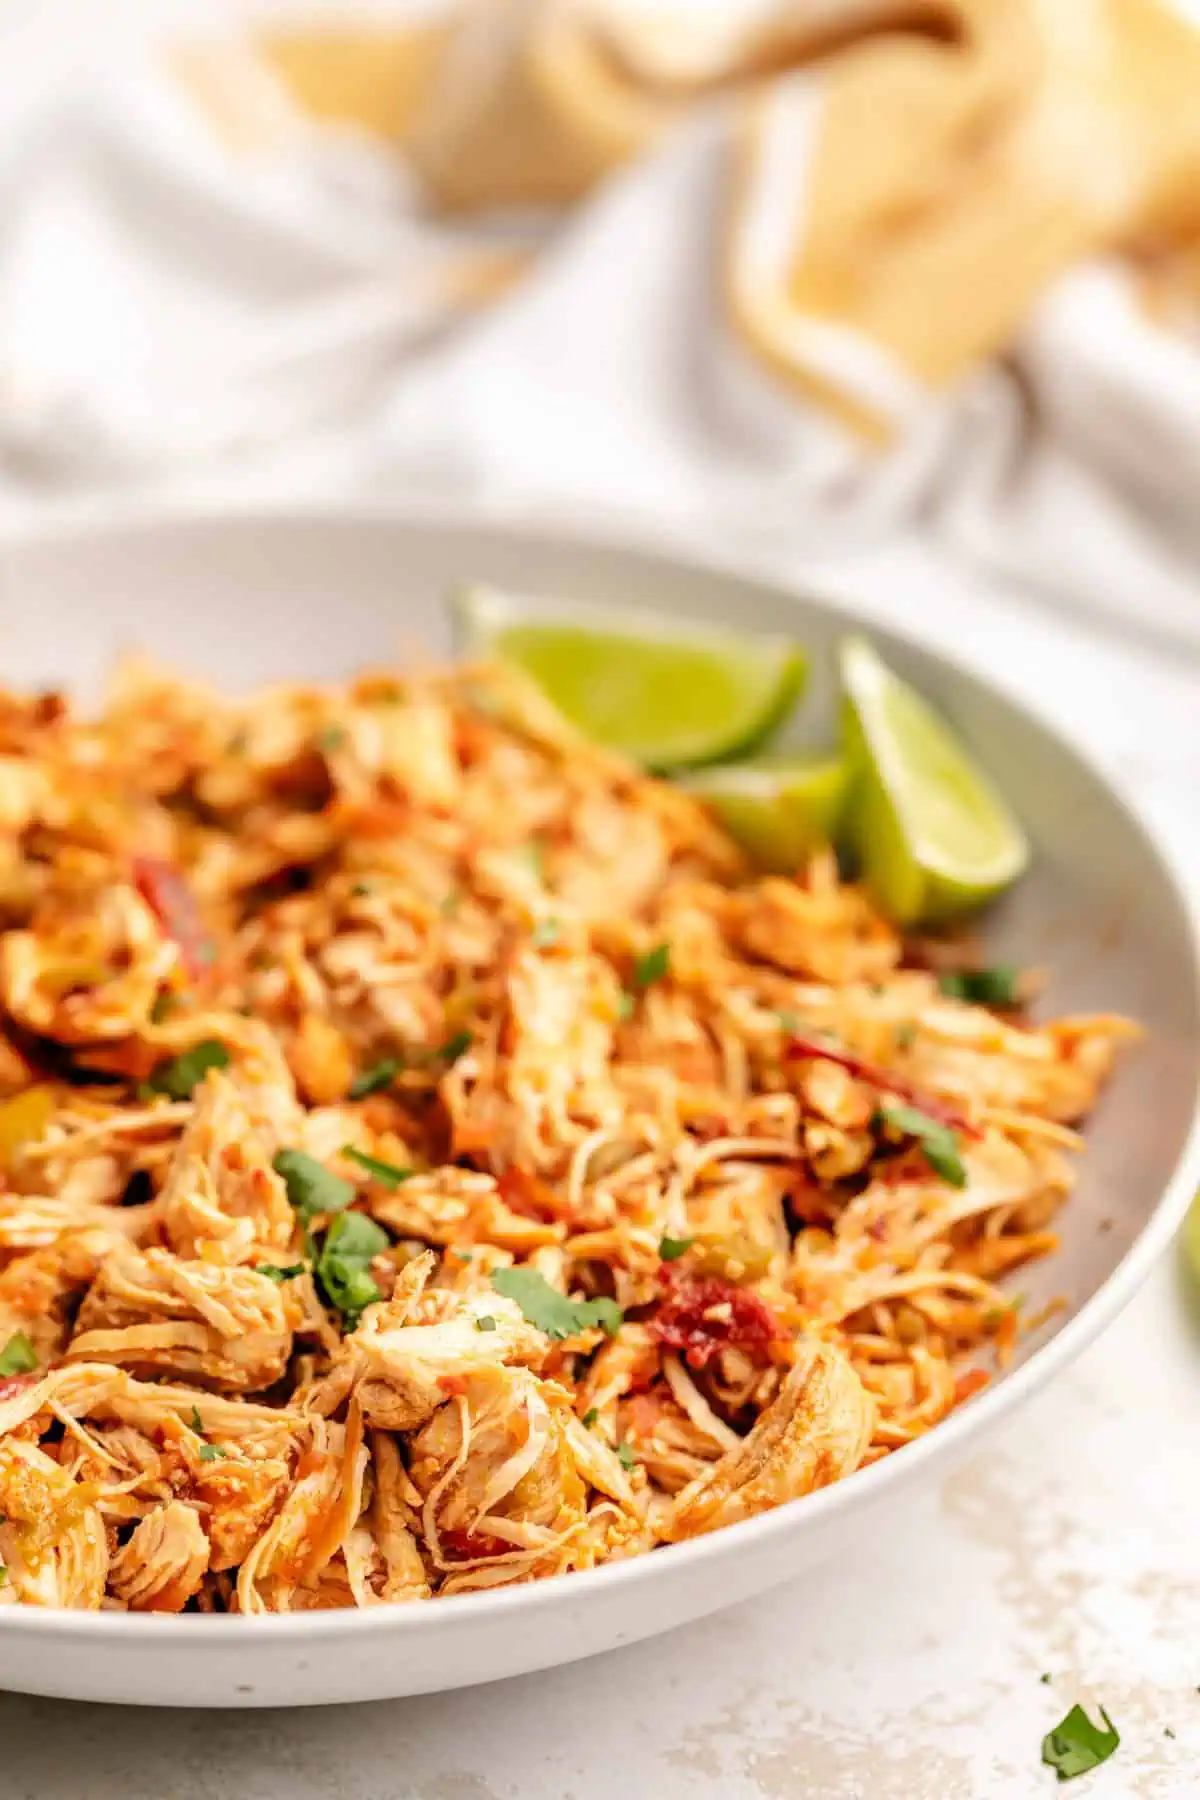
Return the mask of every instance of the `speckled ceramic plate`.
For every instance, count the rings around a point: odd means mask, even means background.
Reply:
[[[632,1561],[540,1584],[415,1606],[256,1619],[51,1613],[9,1607],[0,1616],[0,1685],[28,1692],[93,1700],[196,1706],[296,1705],[379,1698],[459,1686],[556,1664],[646,1637],[763,1590],[828,1557],[853,1557],[860,1537],[886,1528],[888,1509],[904,1484],[924,1481],[1043,1386],[1125,1305],[1179,1224],[1199,1174],[1195,1124],[1200,1056],[1200,987],[1193,919],[1167,855],[1107,778],[1056,732],[953,662],[871,627],[887,660],[948,713],[1022,816],[1037,850],[1034,871],[988,923],[995,953],[1053,971],[1047,1003],[1056,1010],[1120,1009],[1148,1026],[1147,1043],[1125,1061],[1090,1128],[1082,1181],[1063,1218],[1063,1250],[1021,1283],[1033,1296],[1065,1293],[1069,1305],[995,1384],[926,1438],[841,1484],[745,1524]],[[325,678],[390,655],[444,655],[449,647],[443,594],[463,579],[797,633],[813,654],[815,679],[803,712],[804,732],[819,743],[833,728],[832,649],[850,614],[711,565],[695,566],[615,544],[465,522],[308,512],[262,516],[209,516],[64,531],[7,547],[0,559],[0,640],[4,681],[93,685],[118,651],[136,646],[237,688],[278,677]]]

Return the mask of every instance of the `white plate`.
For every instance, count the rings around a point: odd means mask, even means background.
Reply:
[[[1178,1226],[1199,1173],[1195,1120],[1200,1059],[1200,990],[1196,939],[1183,892],[1164,851],[1084,754],[952,662],[871,627],[885,657],[951,716],[1013,802],[1036,844],[1035,869],[988,927],[997,953],[1051,968],[1050,1007],[1125,1010],[1147,1024],[1148,1042],[1125,1063],[1090,1129],[1083,1179],[1063,1218],[1064,1248],[1022,1284],[1033,1296],[1066,1293],[1069,1308],[1008,1373],[927,1437],[841,1484],[745,1524],[643,1558],[539,1584],[418,1606],[256,1619],[53,1613],[7,1607],[0,1616],[0,1685],[21,1691],[94,1700],[201,1706],[291,1705],[381,1698],[460,1686],[557,1664],[649,1636],[775,1585],[831,1554],[851,1558],[861,1533],[882,1529],[898,1487],[929,1478],[1063,1367],[1126,1303]],[[203,518],[78,530],[6,548],[0,563],[0,639],[4,680],[93,686],[116,652],[137,646],[237,688],[280,677],[334,677],[370,660],[446,653],[445,591],[467,579],[603,604],[637,605],[798,635],[811,649],[816,670],[803,724],[818,742],[833,730],[832,647],[849,622],[847,612],[737,575],[602,543],[454,522],[313,513]]]

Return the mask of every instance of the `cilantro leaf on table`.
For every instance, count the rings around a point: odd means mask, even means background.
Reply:
[[[1120,1745],[1120,1736],[1103,1706],[1099,1709],[1107,1730],[1095,1724],[1080,1705],[1074,1705],[1057,1726],[1044,1737],[1042,1747],[1042,1762],[1055,1770],[1061,1783],[1088,1772],[1106,1761]]]

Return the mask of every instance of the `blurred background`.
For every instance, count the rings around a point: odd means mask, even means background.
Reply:
[[[1015,584],[1027,595],[1191,646],[1200,627],[1189,597],[1200,537],[1192,496],[1200,460],[1200,13],[1183,0],[344,0],[334,5],[183,4],[183,0],[0,0],[0,520],[124,499],[321,492],[619,520],[787,563],[914,537],[948,569]]]

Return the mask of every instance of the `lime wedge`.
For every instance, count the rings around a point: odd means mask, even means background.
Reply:
[[[833,841],[840,825],[849,783],[848,763],[842,756],[805,757],[781,754],[704,770],[686,778],[685,786],[709,805],[729,833],[763,869],[779,873],[794,874],[815,846]]]
[[[1185,1253],[1189,1262],[1192,1275],[1196,1281],[1200,1283],[1200,1192],[1194,1198],[1184,1227],[1183,1242]]]
[[[1026,838],[1008,806],[937,711],[884,665],[867,641],[856,637],[842,644],[841,659],[847,746],[853,772],[846,833],[860,860],[866,882],[883,909],[899,924],[934,923],[952,919],[986,902],[1013,883],[1026,869],[1030,855]]]
[[[567,611],[477,586],[457,596],[454,605],[459,636],[469,653],[492,656],[520,667],[584,736],[661,771],[699,765],[749,752],[759,746],[786,717],[803,686],[807,663],[795,644],[787,638],[753,636],[636,613],[572,608]]]

